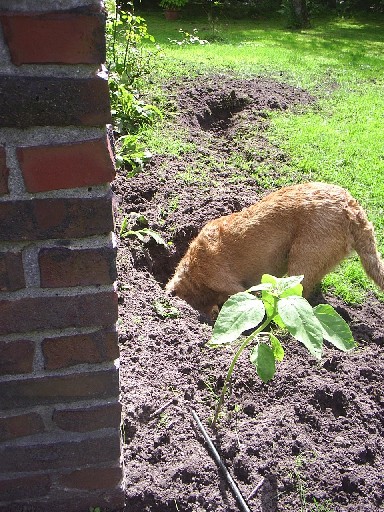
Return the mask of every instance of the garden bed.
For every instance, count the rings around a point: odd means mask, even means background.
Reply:
[[[216,432],[209,428],[209,423],[231,356],[227,351],[208,349],[205,345],[211,334],[210,322],[178,298],[166,299],[163,288],[191,240],[208,220],[246,207],[265,195],[270,183],[286,181],[279,173],[286,156],[265,138],[270,110],[299,109],[315,100],[305,91],[261,78],[241,80],[220,74],[167,85],[176,107],[174,125],[185,131],[185,143],[196,149],[182,154],[154,157],[141,174],[129,179],[120,173],[115,182],[117,226],[126,216],[134,229],[145,227],[145,222],[169,244],[166,248],[150,237],[144,244],[135,236],[120,238],[118,255],[121,359],[121,388],[124,420],[123,439],[125,471],[126,507],[129,512],[157,512],[190,511],[234,512],[240,509],[220,471],[216,466],[192,417],[190,409],[196,410],[245,498],[261,483],[248,504],[251,511],[276,512],[320,511],[349,512],[378,511],[384,500],[383,466],[383,426],[384,327],[382,321],[384,306],[370,295],[362,306],[349,306],[330,296],[317,296],[313,301],[330,302],[349,323],[359,347],[349,355],[326,347],[321,363],[313,359],[302,345],[288,338],[284,342],[286,355],[271,383],[263,385],[244,355],[236,369],[223,417]],[[288,176],[286,182],[304,181],[305,176]]]

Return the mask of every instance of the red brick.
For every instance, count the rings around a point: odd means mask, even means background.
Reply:
[[[4,446],[0,446],[0,472],[15,472],[42,471],[50,469],[58,469],[79,467],[90,464],[102,464],[115,463],[119,460],[120,450],[120,441],[118,431],[114,435],[109,434],[102,437],[80,440],[76,437],[71,440],[67,437],[65,441],[61,439],[55,442],[35,443],[28,445],[11,445],[8,443]]]
[[[105,62],[105,39],[104,32],[105,18],[102,14],[84,15],[76,13],[61,12],[63,13],[35,14],[8,14],[0,17],[4,33],[4,37],[10,51],[12,62],[17,65],[23,64],[40,63],[88,64]]]
[[[58,329],[68,327],[80,327],[113,325],[117,319],[117,294],[112,291],[70,296],[61,296],[26,298],[15,300],[0,300],[0,334],[7,334],[31,331],[42,329]]]
[[[45,288],[74,286],[85,285],[83,286],[109,284],[113,283],[117,279],[115,262],[116,254],[115,248],[104,247],[93,249],[71,249],[64,247],[57,247],[55,248],[44,248],[39,253],[39,261],[41,281],[41,286]]]
[[[106,79],[99,76],[84,78],[49,77],[9,75],[8,76],[0,75],[0,127],[26,128],[33,126],[101,126],[111,123],[111,118],[108,83]]]
[[[0,195],[7,194],[9,193],[8,184],[9,169],[7,168],[6,161],[6,157],[5,148],[1,146],[0,147]]]
[[[59,337],[53,338],[47,338],[42,342],[42,347],[46,369],[52,370],[69,367],[77,364],[88,363],[94,364],[113,360],[119,357],[119,352],[117,340],[117,333],[113,331],[102,330],[93,333]]]
[[[6,441],[15,438],[24,437],[45,431],[44,424],[42,418],[36,413],[29,413],[10,417],[0,418],[0,442]]]
[[[36,475],[38,476],[33,476],[9,479],[4,480],[0,480],[0,495],[1,501],[14,501],[29,498],[42,497],[47,495],[51,486],[51,478],[47,475]],[[8,511],[12,510],[9,506]],[[7,511],[7,508],[3,509]]]
[[[23,270],[22,256],[21,252],[16,253],[12,252],[4,252],[0,254],[0,291],[14,291],[25,287],[24,268]]]
[[[122,476],[121,468],[113,467],[107,468],[93,468],[78,470],[63,476],[60,479],[60,483],[66,487],[85,490],[109,489],[117,486],[121,480]]]
[[[62,430],[77,432],[84,432],[119,426],[121,421],[121,404],[117,403],[81,409],[55,410],[53,416],[53,420]]]
[[[81,238],[99,234],[109,233],[114,228],[112,212],[112,203],[111,194],[107,193],[104,197],[96,198],[70,198],[35,199],[24,201],[6,201],[0,202],[0,241],[42,240],[52,238],[66,239],[71,238]]]
[[[84,187],[108,183],[114,179],[115,173],[112,154],[106,137],[72,144],[35,146],[31,147],[17,147],[17,154],[24,179],[27,191],[33,193],[61,189]]]
[[[70,403],[76,401],[96,398],[100,399],[117,398],[119,390],[118,372],[115,368],[97,372],[49,377],[39,377],[7,381],[1,383],[0,404],[0,409],[7,410],[15,408],[35,406],[37,403],[41,405],[48,405],[58,403]]]
[[[23,374],[32,372],[33,368],[33,362],[35,350],[35,345],[32,341],[26,340],[17,340],[8,342],[0,341],[0,375]]]

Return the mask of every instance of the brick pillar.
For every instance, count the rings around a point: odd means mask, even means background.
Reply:
[[[119,381],[116,361],[119,356],[115,326],[117,318],[117,298],[114,286],[116,277],[111,190],[114,169],[106,131],[110,116],[107,79],[100,66],[105,59],[104,14],[99,0],[0,0],[0,511],[88,512],[90,507],[116,511],[124,504],[121,486]]]

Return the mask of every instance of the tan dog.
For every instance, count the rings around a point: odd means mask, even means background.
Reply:
[[[213,307],[223,303],[230,296],[260,282],[262,274],[267,273],[280,277],[284,275],[303,275],[304,296],[308,297],[314,286],[332,269],[354,250],[358,253],[366,273],[380,288],[384,290],[384,264],[377,251],[373,228],[363,209],[351,195],[341,187],[319,183],[305,183],[284,188],[268,195],[257,203],[241,211],[208,222],[192,242],[166,287],[167,291],[180,297],[202,312],[210,314]]]

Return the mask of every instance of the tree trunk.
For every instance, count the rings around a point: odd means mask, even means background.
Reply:
[[[304,28],[310,26],[309,19],[308,11],[307,7],[306,0],[291,0],[295,18],[297,22],[297,26],[300,28]]]

